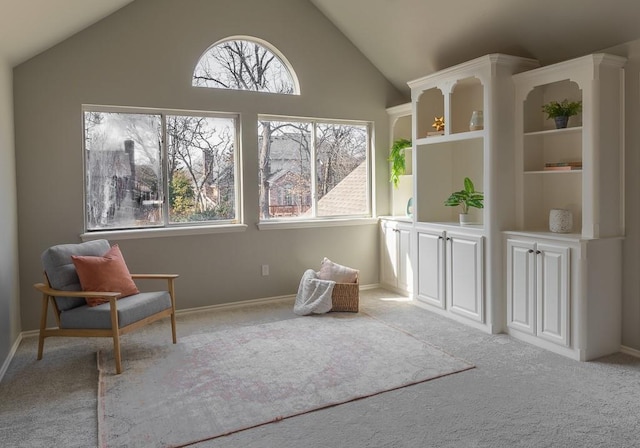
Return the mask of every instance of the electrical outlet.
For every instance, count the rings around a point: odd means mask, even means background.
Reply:
[[[262,264],[262,276],[269,276],[269,266],[268,264],[264,264],[263,266]]]

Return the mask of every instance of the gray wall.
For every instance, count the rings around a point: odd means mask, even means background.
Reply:
[[[181,274],[177,284],[178,307],[183,309],[295,293],[305,268],[318,268],[323,256],[361,270],[361,284],[378,283],[378,238],[376,225],[258,231],[257,143],[256,122],[258,113],[374,121],[376,134],[376,190],[378,211],[388,212],[387,173],[388,127],[385,107],[400,102],[399,94],[323,15],[306,0],[138,0],[118,12],[14,69],[14,80],[21,295],[23,330],[37,329],[40,308],[32,283],[41,279],[40,253],[53,243],[78,242],[83,229],[83,188],[81,104],[91,104],[239,112],[241,116],[245,203],[245,222],[250,226],[246,232],[117,241],[132,272],[173,272]],[[202,53],[217,40],[234,35],[248,35],[263,39],[275,46],[288,58],[299,78],[302,96],[288,96],[196,88],[191,87],[192,70]],[[270,277],[261,277],[260,264],[270,264]]]
[[[0,357],[1,368],[21,330],[20,321],[18,273],[18,248],[15,157],[13,128],[12,71],[10,65],[0,58]]]
[[[604,51],[628,57],[625,69],[625,171],[625,222],[626,236],[623,245],[623,313],[622,318],[623,328],[622,341],[623,345],[640,351],[640,277],[639,273],[640,261],[640,210],[638,199],[640,188],[640,177],[638,173],[640,169],[640,40],[636,40]]]

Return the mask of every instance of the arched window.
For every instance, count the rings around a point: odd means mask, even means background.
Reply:
[[[300,93],[298,83],[292,68],[284,56],[270,44],[254,38],[241,37],[232,37],[219,42],[207,49],[196,65],[193,75],[192,85],[200,87],[255,91],[297,95]]]

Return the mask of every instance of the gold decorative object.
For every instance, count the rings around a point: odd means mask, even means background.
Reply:
[[[438,118],[437,116],[433,118],[436,119],[432,125],[436,130],[436,132],[444,131],[444,125],[445,127],[444,121],[444,117],[440,117]]]

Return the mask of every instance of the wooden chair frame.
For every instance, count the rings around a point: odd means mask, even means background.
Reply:
[[[171,317],[172,336],[173,344],[177,343],[175,312],[174,280],[179,276],[175,274],[131,274],[132,279],[166,280],[171,300],[171,307],[121,328],[118,324],[117,300],[122,294],[117,292],[67,291],[52,289],[45,272],[45,282],[33,284],[35,288],[42,293],[42,311],[40,325],[38,351],[37,359],[41,360],[43,355],[44,343],[45,338],[54,336],[75,337],[113,337],[115,364],[118,375],[122,372],[120,342],[120,336],[138,329],[146,325],[166,317]],[[105,298],[109,300],[111,323],[111,329],[68,329],[60,328],[60,312],[54,299],[56,297],[75,297],[79,298],[92,297]],[[58,328],[46,328],[49,301],[53,306]]]

